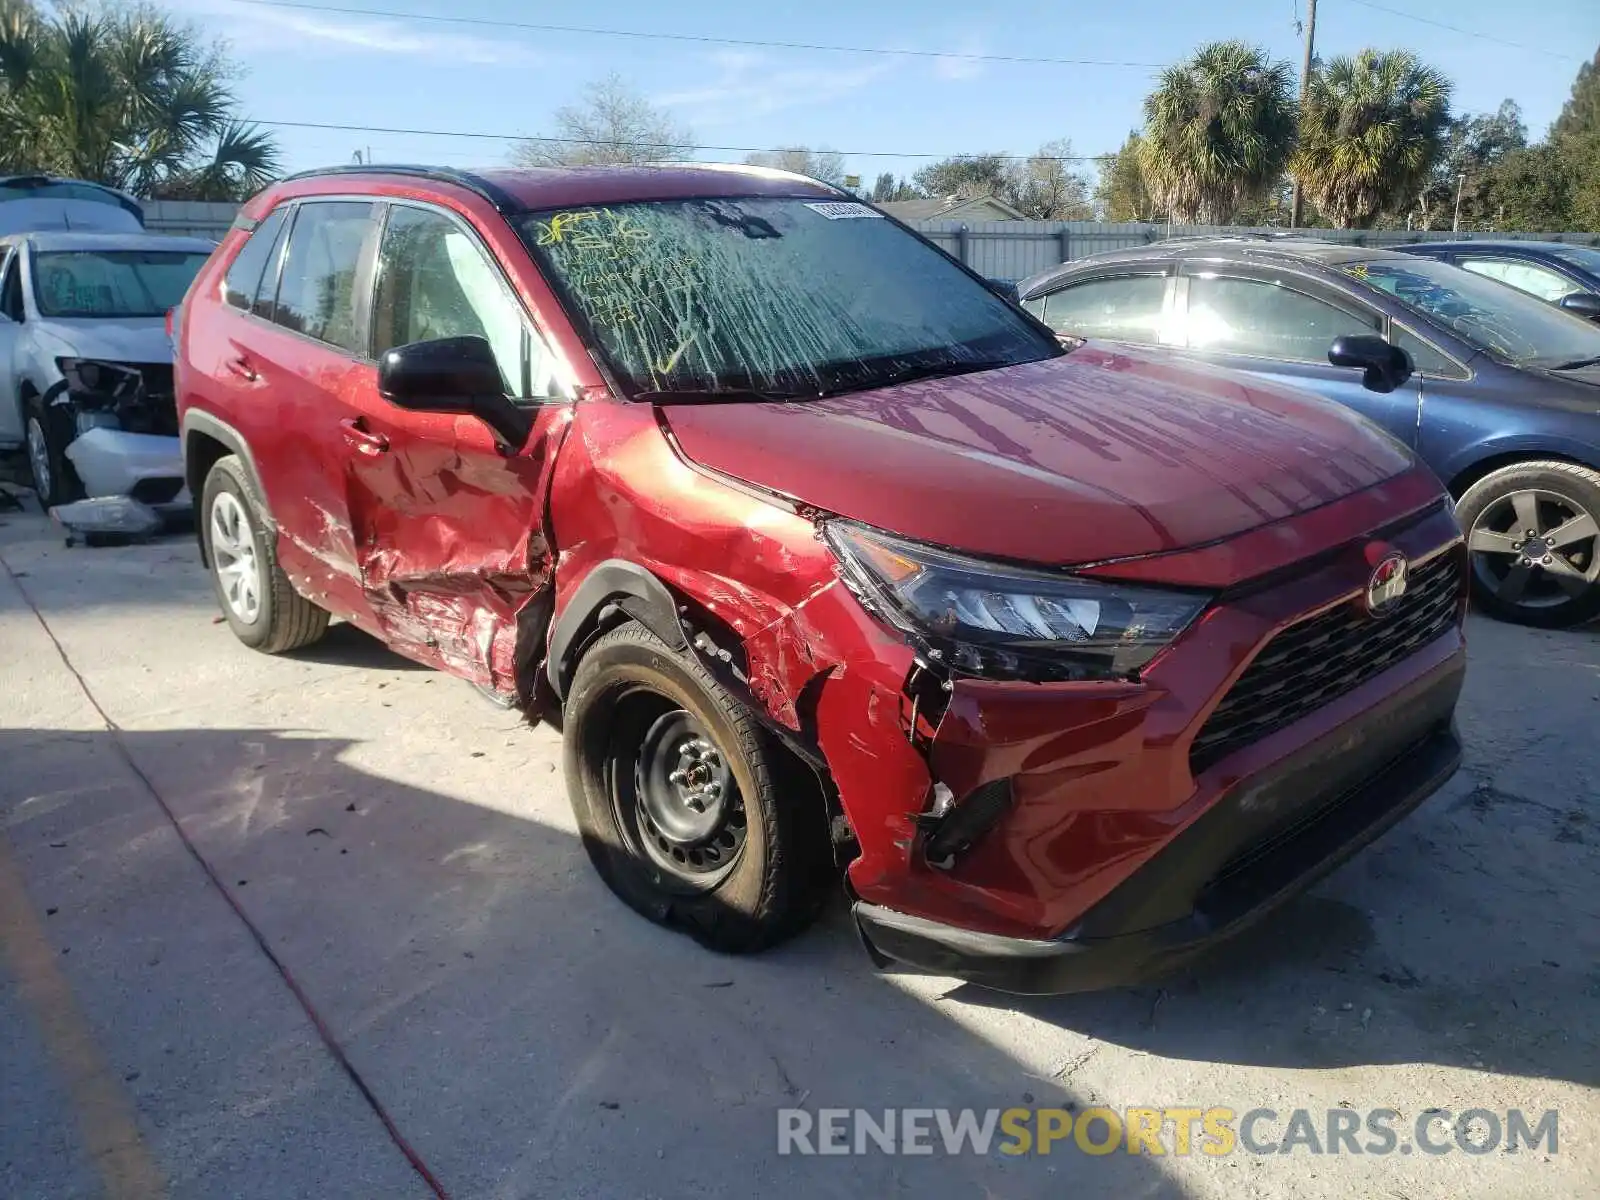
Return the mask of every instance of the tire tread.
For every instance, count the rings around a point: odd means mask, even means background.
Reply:
[[[753,712],[725,689],[696,657],[676,653],[641,624],[628,621],[598,638],[585,651],[570,689],[566,727],[570,732],[584,723],[573,715],[590,683],[587,667],[604,659],[609,648],[641,648],[668,659],[686,674],[704,699],[714,706],[733,733],[736,745],[725,748],[741,755],[762,797],[745,796],[746,809],[761,803],[761,819],[748,822],[747,831],[760,830],[766,867],[755,899],[732,921],[723,905],[669,899],[657,904],[641,904],[633,890],[615,876],[620,864],[611,859],[616,853],[587,835],[584,842],[603,878],[632,907],[660,923],[679,923],[698,940],[714,949],[735,953],[755,953],[786,940],[811,924],[826,901],[834,864],[821,798],[805,795],[804,780],[794,773],[806,771],[766,730]],[[582,808],[599,800],[575,794],[588,785],[569,752],[569,785],[581,827],[588,833],[593,820]]]

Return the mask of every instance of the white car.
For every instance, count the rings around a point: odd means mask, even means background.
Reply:
[[[0,237],[0,450],[25,446],[36,492],[46,508],[86,497],[127,496],[153,508],[187,505],[173,391],[172,349],[165,314],[181,302],[190,282],[215,246],[210,241],[141,232],[35,231]]]

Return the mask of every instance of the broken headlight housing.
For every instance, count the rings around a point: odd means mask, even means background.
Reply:
[[[135,369],[106,361],[69,357],[62,357],[55,360],[71,392],[87,395],[103,396],[114,399],[133,394],[139,390],[142,382],[141,373]]]
[[[840,560],[847,584],[877,613],[958,671],[994,678],[1076,680],[1136,679],[1140,670],[1195,620],[1209,602],[1209,595],[1136,586],[986,561],[894,537],[850,522],[835,520],[827,524],[824,535]]]

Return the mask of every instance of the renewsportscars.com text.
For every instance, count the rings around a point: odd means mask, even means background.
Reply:
[[[954,1109],[941,1108],[859,1109],[837,1108],[777,1110],[778,1153],[808,1155],[1046,1155],[1056,1152],[1165,1156],[1253,1154],[1363,1155],[1425,1155],[1515,1153],[1524,1150],[1558,1154],[1558,1113],[1550,1109],[1531,1117],[1520,1111],[1426,1109],[1409,1120],[1395,1109],[1295,1109],[1285,1113],[1263,1107],[1242,1112],[1226,1107],[1170,1107],[1090,1108],[1076,1113],[1062,1108]]]

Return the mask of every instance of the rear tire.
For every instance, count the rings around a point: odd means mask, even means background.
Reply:
[[[579,663],[564,709],[564,746],[567,786],[585,848],[602,878],[625,903],[653,921],[682,928],[709,948],[732,953],[758,952],[801,931],[817,916],[833,872],[824,804],[807,772],[696,659],[675,653],[645,628],[629,622],[596,640]]]
[[[218,602],[231,629],[243,644],[271,655],[305,647],[320,639],[327,630],[329,614],[300,595],[277,563],[275,538],[268,532],[261,516],[263,509],[250,478],[237,456],[227,455],[212,465],[204,484],[200,514],[212,579]]]
[[[1529,461],[1500,468],[1466,489],[1456,509],[1471,554],[1472,595],[1476,607],[1500,620],[1543,628],[1568,627],[1600,616],[1600,474],[1586,467],[1562,461]]]
[[[30,394],[24,403],[25,441],[34,491],[45,509],[84,498],[84,488],[65,452],[75,435],[75,430],[65,411],[46,406],[41,397]]]

